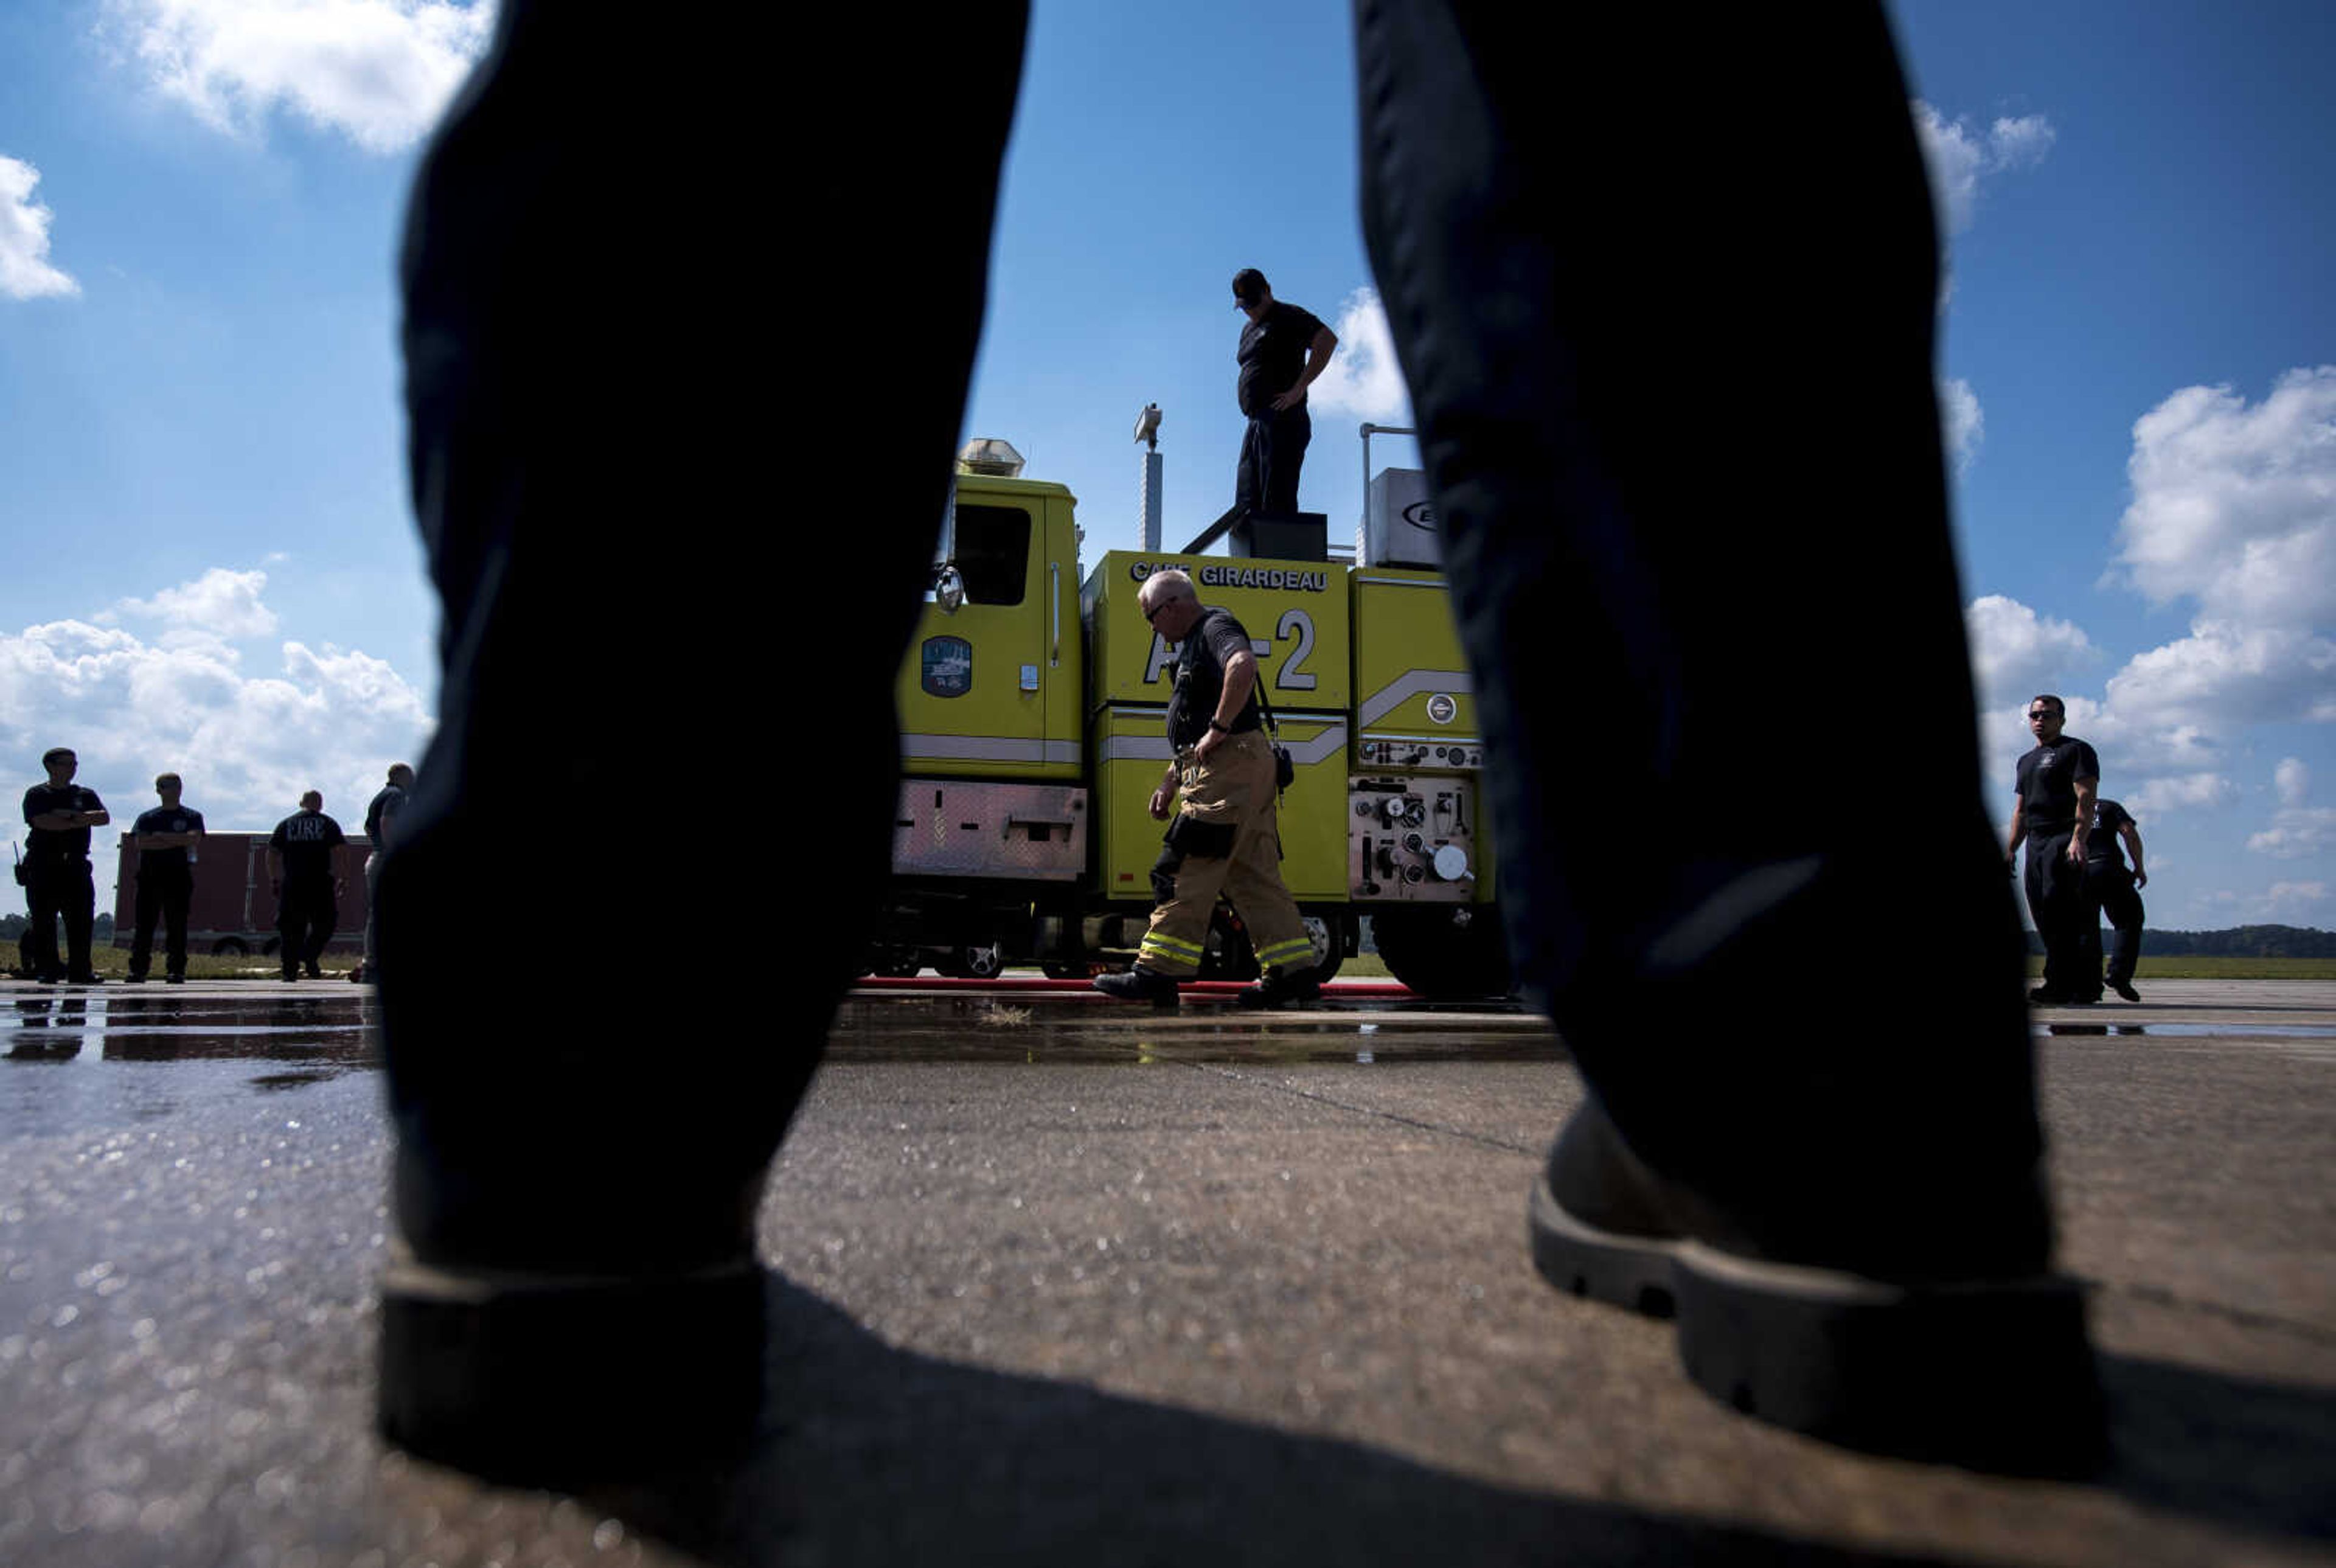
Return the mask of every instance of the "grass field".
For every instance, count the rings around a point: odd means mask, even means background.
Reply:
[[[2145,951],[2136,967],[2136,981],[2156,979],[2201,979],[2336,980],[2336,959],[2253,958],[2224,956],[2182,956],[2153,958]],[[2028,964],[2030,978],[2041,978],[2043,961],[2042,957],[2031,957]]]

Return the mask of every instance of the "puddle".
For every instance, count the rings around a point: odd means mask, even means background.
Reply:
[[[2040,1037],[2144,1036],[2181,1038],[2271,1039],[2336,1039],[2336,1027],[2273,1025],[2159,1023],[2126,1025],[2052,1023],[2037,1026],[2034,1032]]]

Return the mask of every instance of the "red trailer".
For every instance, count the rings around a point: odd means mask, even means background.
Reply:
[[[193,891],[189,914],[188,951],[216,956],[273,955],[277,951],[277,900],[271,888],[267,859],[269,832],[208,832],[195,857]],[[338,917],[328,951],[361,951],[367,903],[363,869],[370,842],[361,834],[349,836],[340,863],[347,883],[337,903]],[[135,936],[137,852],[125,833],[120,840],[112,946],[131,948]],[[154,940],[158,950],[164,943],[164,931],[159,923]]]

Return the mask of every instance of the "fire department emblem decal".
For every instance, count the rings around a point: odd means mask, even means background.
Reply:
[[[970,690],[973,650],[968,641],[954,637],[936,637],[926,639],[921,646],[921,685],[924,691],[938,697],[949,698],[964,696]]]

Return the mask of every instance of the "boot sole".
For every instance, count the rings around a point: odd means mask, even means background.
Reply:
[[[1764,1421],[1854,1448],[2013,1474],[2080,1477],[2097,1472],[2106,1456],[2105,1417],[2088,1334],[2084,1287],[2062,1275],[1910,1287],[1831,1270],[1750,1260],[1689,1240],[1631,1237],[1601,1231],[1564,1212],[1543,1181],[1537,1183],[1530,1209],[1535,1268],[1560,1289],[1652,1317],[1675,1319],[1683,1370],[1713,1398]]]
[[[750,1261],[691,1273],[644,1278],[508,1274],[436,1268],[407,1258],[394,1258],[382,1275],[378,1415],[383,1434],[411,1452],[498,1479],[540,1485],[639,1475],[737,1449],[750,1438],[762,1401],[764,1280]]]

